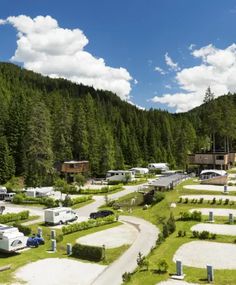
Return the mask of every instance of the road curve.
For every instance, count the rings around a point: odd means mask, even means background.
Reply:
[[[130,216],[120,216],[119,220],[125,223],[129,223],[138,228],[139,232],[138,236],[134,242],[126,252],[118,259],[111,264],[98,276],[94,279],[91,285],[102,285],[107,284],[118,285],[122,284],[122,275],[126,272],[130,272],[134,271],[137,266],[137,261],[136,261],[139,251],[144,255],[147,255],[155,245],[158,235],[159,231],[157,227],[152,224],[151,223],[139,218]]]

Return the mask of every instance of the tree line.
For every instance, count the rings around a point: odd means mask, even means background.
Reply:
[[[123,101],[113,93],[73,83],[63,79],[52,79],[21,68],[9,63],[0,63],[0,106],[1,110],[0,123],[0,184],[4,183],[14,175],[24,177],[27,186],[51,185],[56,175],[55,165],[61,161],[73,159],[80,160],[89,160],[91,169],[91,175],[102,176],[110,169],[120,169],[133,166],[146,166],[151,162],[167,162],[173,167],[185,168],[188,154],[196,149],[209,148],[212,133],[228,134],[228,144],[232,146],[236,134],[234,120],[232,120],[236,110],[236,96],[226,96],[212,102],[207,102],[201,107],[184,114],[171,114],[165,111],[152,109],[148,110],[141,110]],[[216,102],[212,113],[208,105]],[[216,121],[213,125],[212,120]]]

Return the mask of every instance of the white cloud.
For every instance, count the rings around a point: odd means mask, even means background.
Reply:
[[[130,82],[132,78],[129,73],[125,68],[113,68],[106,65],[104,59],[95,57],[84,50],[89,41],[81,29],[68,29],[60,28],[56,20],[50,16],[38,16],[33,19],[25,15],[21,15],[16,17],[9,17],[5,20],[0,20],[0,24],[8,23],[15,27],[18,32],[17,48],[14,56],[10,59],[13,61],[23,63],[25,68],[55,78],[65,78],[77,83],[81,83],[92,86],[95,88],[109,90],[115,93],[126,101],[130,98],[129,94],[131,90],[131,86]]]
[[[166,84],[165,87],[167,89],[172,89],[171,85],[170,84]]]
[[[157,103],[166,104],[170,107],[176,108],[176,112],[183,112],[200,105],[203,101],[205,93],[207,87],[210,86],[216,97],[226,94],[229,92],[233,93],[236,92],[236,44],[233,44],[224,49],[219,49],[212,45],[205,46],[199,49],[193,50],[192,55],[196,58],[202,59],[200,65],[198,65],[180,70],[176,75],[175,79],[180,90],[178,93],[170,94],[170,93],[155,97],[150,100]]]
[[[134,84],[137,85],[138,84],[138,80],[136,79],[134,79]]]
[[[154,71],[156,71],[160,73],[161,75],[165,75],[166,73],[163,69],[157,66],[154,68]]]
[[[6,21],[2,19],[0,19],[0,25],[2,25],[6,23]]]
[[[165,61],[168,66],[169,66],[170,70],[177,71],[181,69],[178,67],[178,63],[175,63],[168,54],[167,52],[165,55]]]

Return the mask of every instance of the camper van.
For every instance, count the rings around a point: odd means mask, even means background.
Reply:
[[[65,207],[56,207],[58,208],[54,208],[46,209],[44,213],[44,220],[46,224],[50,224],[54,225],[63,224],[68,222],[77,220],[78,218],[77,214],[71,208]]]
[[[4,201],[7,201],[12,202],[13,200],[13,196],[14,198],[15,193],[6,193],[4,196]]]
[[[106,175],[106,180],[109,181],[119,181],[123,182],[132,181],[135,179],[135,175],[134,171],[118,170],[109,170]]]
[[[164,172],[169,171],[169,167],[167,163],[151,163],[148,165],[148,169],[151,170],[158,170],[162,172]]]
[[[18,228],[7,225],[0,224],[0,251],[9,252],[13,252],[23,248],[26,247],[27,237],[25,237],[23,233],[19,232]]]

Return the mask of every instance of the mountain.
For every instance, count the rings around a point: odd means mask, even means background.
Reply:
[[[121,169],[128,166],[146,166],[148,162],[169,162],[172,167],[185,167],[187,154],[197,149],[209,147],[209,139],[213,133],[222,136],[227,135],[229,143],[234,144],[235,132],[234,118],[236,113],[236,99],[235,95],[224,96],[184,114],[171,114],[165,111],[151,109],[147,111],[141,110],[130,104],[123,101],[113,93],[73,83],[63,79],[52,79],[9,63],[0,63],[0,106],[1,110],[0,123],[0,183],[5,183],[12,175],[24,176],[27,186],[45,185],[51,183],[55,175],[53,166],[60,161],[74,159],[90,161],[92,175],[104,175],[108,169]],[[208,112],[212,107],[215,112]]]

